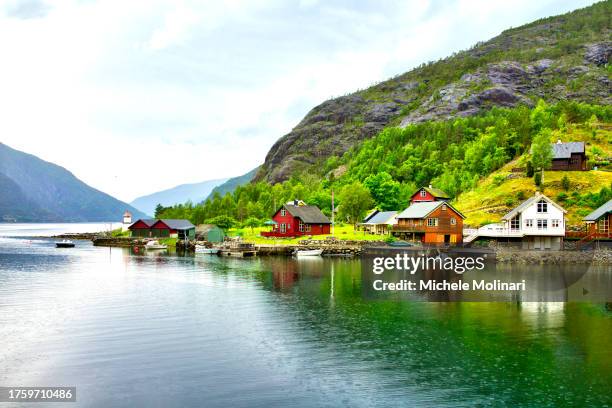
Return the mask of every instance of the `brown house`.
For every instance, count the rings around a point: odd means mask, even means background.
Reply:
[[[552,162],[552,170],[563,171],[583,171],[587,170],[586,163],[587,165],[587,158],[585,150],[585,142],[576,142],[562,143],[559,139],[558,143],[552,144],[553,155]]]
[[[582,219],[587,223],[587,237],[591,239],[612,239],[612,232],[610,229],[612,222],[612,199]]]
[[[415,241],[419,241],[426,244],[460,244],[463,240],[463,220],[466,217],[446,201],[431,201],[427,202],[414,202],[405,210],[397,216],[397,224],[393,228],[393,235],[398,237]]]

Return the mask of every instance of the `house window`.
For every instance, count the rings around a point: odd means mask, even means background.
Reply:
[[[299,230],[300,232],[304,232],[304,225],[302,221],[299,221]]]
[[[547,229],[548,225],[548,220],[544,219],[538,219],[537,222],[537,229],[540,230]]]
[[[560,224],[560,220],[556,219],[553,219],[552,222],[552,227],[554,228],[558,228]]]
[[[537,213],[547,213],[548,211],[548,204],[546,200],[542,199],[537,203]]]
[[[533,226],[533,220],[531,219],[526,219],[525,222],[527,228],[532,228]]]
[[[286,224],[282,223],[280,225],[280,232],[282,233],[286,233]]]
[[[283,207],[283,209],[281,209],[281,216],[286,216],[286,211]]]
[[[442,210],[445,211],[447,210],[447,205],[445,204],[444,203],[441,207]]]
[[[425,190],[421,190],[420,192],[420,196],[424,198],[425,196],[426,198],[426,194],[427,194]]]
[[[438,218],[428,218],[427,221],[427,226],[430,227],[434,227],[438,226]]]
[[[306,224],[305,228],[306,232],[310,232],[311,230],[311,226],[310,224]]]
[[[452,225],[456,225],[456,219],[451,217],[450,220],[450,224]]]
[[[518,230],[520,227],[520,223],[519,216],[515,216],[515,217],[511,219],[510,224],[510,228],[513,230]]]
[[[597,227],[599,233],[602,233],[607,234],[609,230],[609,222],[608,218],[603,218],[599,220]]]

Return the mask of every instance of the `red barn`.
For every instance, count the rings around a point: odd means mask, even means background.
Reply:
[[[151,232],[150,227],[157,221],[154,219],[139,219],[132,224],[128,228],[131,232],[131,237],[151,237]]]
[[[447,193],[437,188],[435,188],[430,185],[429,187],[423,187],[413,194],[410,199],[411,203],[420,202],[443,201],[448,201],[450,198]]]
[[[277,211],[273,217],[275,224],[271,231],[262,231],[261,235],[267,237],[294,237],[308,235],[319,235],[330,234],[330,220],[315,206],[306,205],[301,201],[295,201],[285,204]]]

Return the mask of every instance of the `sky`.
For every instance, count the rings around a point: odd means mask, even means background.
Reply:
[[[358,1],[326,0],[233,0],[229,1],[147,0],[4,0],[0,2],[0,142],[65,167],[83,181],[124,201],[180,184],[241,175],[262,163],[269,149],[277,139],[290,131],[309,110],[329,98],[343,95],[404,72],[424,62],[436,60],[490,38],[508,28],[589,5],[593,1],[571,0],[450,0]]]

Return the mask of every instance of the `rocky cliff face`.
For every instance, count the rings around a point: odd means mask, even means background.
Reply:
[[[513,107],[520,104],[532,106],[541,98],[548,101],[573,100],[593,103],[610,104],[612,89],[608,64],[612,50],[610,22],[612,18],[612,1],[607,1],[561,16],[544,19],[516,29],[509,30],[486,42],[441,61],[431,63],[362,91],[327,101],[311,110],[301,122],[288,134],[279,139],[270,150],[255,179],[276,182],[284,181],[293,174],[312,169],[331,156],[340,155],[364,139],[372,137],[387,125],[407,126],[411,123],[473,115],[494,106]]]

